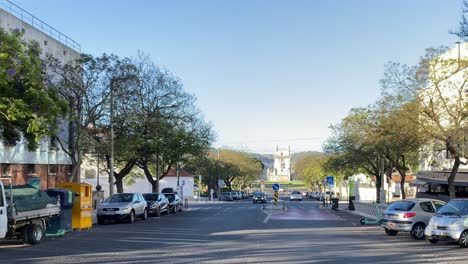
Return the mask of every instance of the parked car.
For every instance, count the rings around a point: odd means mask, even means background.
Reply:
[[[146,220],[148,216],[147,203],[141,194],[137,193],[120,193],[112,195],[103,202],[100,205],[97,210],[97,220],[99,224],[103,224],[107,220],[117,220],[115,221],[125,220],[129,223],[133,223],[135,221],[136,217],[140,217],[144,220]]]
[[[242,197],[243,199],[247,199],[249,197],[246,191],[241,191]]]
[[[162,193],[144,193],[143,196],[147,203],[148,207],[148,214],[151,215],[160,216],[161,213],[165,213],[168,214],[169,212],[169,201],[166,196]]]
[[[266,201],[266,197],[265,193],[261,192],[255,192],[253,196],[253,203],[257,203],[259,202],[264,203],[268,202]]]
[[[232,195],[234,200],[238,200],[241,199],[238,192],[231,192],[231,196]]]
[[[381,225],[384,229],[387,235],[394,236],[399,232],[409,232],[414,239],[424,239],[424,230],[428,224],[430,219],[434,215],[438,208],[442,207],[446,203],[442,201],[431,199],[417,198],[413,199],[400,200],[393,203],[384,211]]]
[[[335,196],[335,193],[333,192],[328,191],[324,192],[321,192],[317,199],[320,201],[323,201],[324,199],[327,200],[325,199],[330,199],[330,196],[333,197]]]
[[[232,196],[231,192],[222,192],[221,195],[221,200],[229,201],[233,201],[234,199],[233,194]]]
[[[182,210],[183,206],[181,197],[176,193],[166,193],[165,195],[169,201],[169,212],[173,212],[174,213],[178,212],[182,212]]]
[[[322,192],[316,191],[311,194],[311,198],[315,199],[319,199],[318,198],[321,193]]]
[[[177,193],[175,189],[171,187],[166,187],[168,188],[163,188],[161,191],[161,193],[165,194],[168,193]]]
[[[461,247],[468,247],[468,199],[452,199],[437,211],[437,212],[430,220],[424,232],[426,239],[431,243],[436,243],[439,241],[457,242]]]
[[[292,191],[290,195],[290,200],[293,201],[295,200],[302,201],[302,196],[301,192],[297,191]]]

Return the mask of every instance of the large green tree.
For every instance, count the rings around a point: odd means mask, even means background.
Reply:
[[[35,42],[28,42],[23,39],[19,30],[15,30],[8,32],[0,28],[0,138],[8,145],[14,145],[24,137],[30,150],[35,150],[41,137],[55,135],[58,131],[58,124],[57,120],[65,115],[67,108],[67,104],[60,96],[56,88],[45,74],[46,68],[40,56],[41,52],[39,45]]]

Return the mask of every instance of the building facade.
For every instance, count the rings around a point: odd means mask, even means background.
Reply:
[[[45,138],[40,141],[39,148],[34,151],[29,151],[26,146],[23,140],[14,144],[2,142],[0,140],[0,176],[5,177],[9,177],[15,185],[30,183],[42,189],[53,188],[56,183],[67,181],[69,176],[70,159],[66,153],[52,140]],[[75,42],[21,8],[9,2],[5,5],[2,1],[0,4],[0,28],[7,30],[18,30],[22,32],[25,40],[38,42],[42,50],[42,57],[49,53],[64,63],[77,59],[80,55],[80,46]],[[63,122],[63,126],[59,135],[62,139],[68,139],[67,126],[67,122]]]
[[[275,149],[274,160],[274,164],[273,168],[268,168],[267,173],[267,177],[268,181],[273,181],[282,182],[291,180],[291,154],[290,147],[286,148],[279,148],[277,145]]]

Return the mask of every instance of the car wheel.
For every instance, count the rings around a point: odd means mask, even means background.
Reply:
[[[28,240],[29,244],[37,244],[41,241],[44,236],[44,230],[41,225],[35,224],[31,224],[33,225],[29,225],[28,232]]]
[[[147,209],[144,209],[143,215],[142,216],[142,220],[147,220],[148,218],[148,213]]]
[[[385,233],[389,236],[396,236],[398,233],[398,231],[385,228]]]
[[[128,217],[127,222],[130,223],[134,223],[135,221],[135,212],[133,211],[132,210]]]
[[[428,239],[426,240],[432,244],[434,244],[438,242],[438,240],[436,239]]]
[[[99,223],[101,225],[105,223],[104,219],[100,218],[97,218],[98,225]]]
[[[461,247],[465,248],[468,247],[468,230],[464,230],[460,236],[458,243],[460,246]]]
[[[424,233],[425,225],[422,223],[416,223],[415,226],[414,224],[410,233],[413,238],[419,240],[424,239]]]

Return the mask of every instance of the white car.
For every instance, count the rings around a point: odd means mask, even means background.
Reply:
[[[297,200],[301,201],[302,200],[302,196],[301,192],[297,191],[292,191],[290,195],[290,200],[292,201]]]

